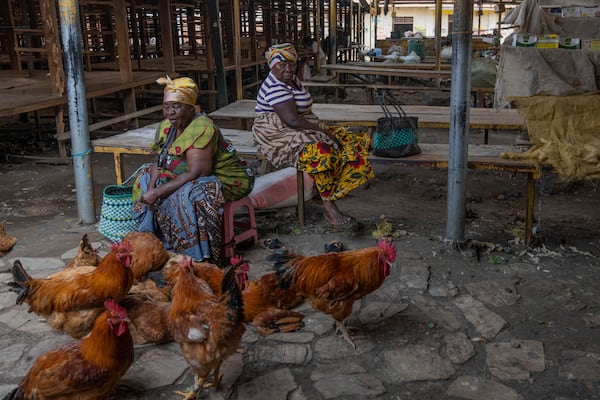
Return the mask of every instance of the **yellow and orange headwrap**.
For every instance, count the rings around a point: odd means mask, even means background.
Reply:
[[[298,56],[295,47],[290,43],[284,43],[282,44],[274,45],[268,49],[265,56],[271,70],[278,62],[286,61],[294,63],[298,60]]]
[[[192,79],[187,77],[177,78],[172,80],[168,75],[166,78],[159,78],[156,82],[162,85],[166,85],[164,91],[163,103],[171,101],[192,105],[196,104],[198,93],[198,88],[196,84]]]

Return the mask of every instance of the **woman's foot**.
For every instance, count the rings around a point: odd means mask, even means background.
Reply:
[[[348,223],[352,221],[351,217],[344,214],[338,209],[334,201],[323,201],[323,214],[325,218],[330,224],[335,225],[343,225]]]

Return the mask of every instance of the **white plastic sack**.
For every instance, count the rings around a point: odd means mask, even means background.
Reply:
[[[253,189],[249,196],[255,209],[278,208],[290,207],[297,205],[298,198],[297,189],[297,169],[288,167],[256,178]],[[314,180],[306,173],[304,173],[304,200],[308,201],[315,195],[314,184]]]

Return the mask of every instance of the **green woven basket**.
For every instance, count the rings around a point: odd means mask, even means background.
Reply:
[[[101,215],[98,230],[100,233],[113,242],[119,242],[126,234],[137,230],[138,221],[131,214],[133,205],[132,194],[133,186],[115,185],[109,185],[104,188],[103,193],[103,201],[101,211]]]

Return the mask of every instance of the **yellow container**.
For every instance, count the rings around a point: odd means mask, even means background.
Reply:
[[[537,36],[537,40],[536,47],[539,48],[558,48],[559,46],[559,36],[556,34],[541,34]]]

